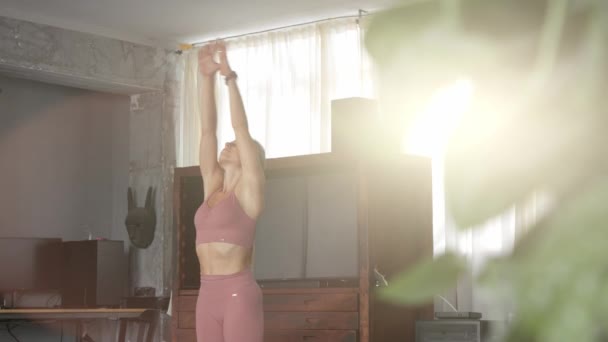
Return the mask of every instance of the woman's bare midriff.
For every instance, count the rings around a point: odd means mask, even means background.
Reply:
[[[212,242],[210,243],[204,243],[200,244],[196,247],[196,251],[201,268],[199,273],[206,275],[225,275],[237,273],[251,266],[252,248],[248,248],[233,244],[221,242]]]

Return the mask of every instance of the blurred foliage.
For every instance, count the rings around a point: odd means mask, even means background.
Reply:
[[[518,241],[511,255],[490,261],[478,281],[510,293],[516,311],[505,341],[598,341],[607,338],[604,320],[608,315],[608,203],[608,144],[606,103],[608,72],[608,2],[588,0],[430,0],[413,2],[373,16],[366,33],[366,47],[380,69],[380,105],[389,118],[392,143],[396,143],[435,88],[461,77],[468,77],[476,83],[476,94],[469,115],[452,136],[445,157],[446,196],[449,210],[460,228],[477,226],[540,189],[552,195],[556,203],[528,234]],[[406,304],[418,304],[453,286],[466,269],[456,255],[448,254],[434,260],[427,261],[393,280],[381,293],[384,298]]]

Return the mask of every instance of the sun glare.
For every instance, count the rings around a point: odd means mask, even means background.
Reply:
[[[407,132],[402,141],[402,152],[410,154],[422,155],[430,157],[440,157],[443,155],[449,136],[458,124],[462,116],[469,108],[474,91],[473,81],[466,79],[461,79],[438,89],[434,93],[431,97],[428,104],[424,110],[416,116],[413,122],[412,128]]]

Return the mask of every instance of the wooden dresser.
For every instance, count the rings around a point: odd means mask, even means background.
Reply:
[[[432,256],[432,217],[430,160],[424,158],[400,155],[395,157],[364,161],[349,159],[329,153],[267,160],[266,172],[268,189],[265,216],[258,221],[254,271],[263,291],[265,318],[265,342],[323,341],[350,342],[389,341],[414,342],[415,319],[432,319],[432,304],[416,307],[395,306],[375,300],[374,291],[377,284],[373,270],[377,269],[390,281],[392,276],[406,269],[420,259]],[[199,281],[199,267],[194,248],[194,213],[203,200],[203,187],[198,167],[175,168],[174,195],[174,222],[177,234],[178,262],[173,289],[172,335],[174,341],[195,341],[195,310]]]

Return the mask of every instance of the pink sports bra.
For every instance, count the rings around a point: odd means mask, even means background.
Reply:
[[[253,247],[255,232],[256,222],[244,212],[233,190],[226,197],[212,207],[210,207],[206,201],[199,207],[194,216],[194,222],[196,230],[196,246],[202,243],[217,242],[225,242],[249,248]]]

